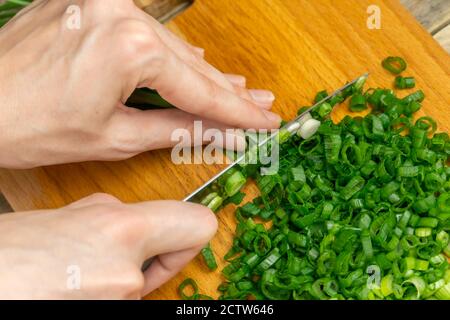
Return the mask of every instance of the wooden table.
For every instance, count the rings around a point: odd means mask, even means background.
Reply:
[[[206,59],[225,72],[241,73],[247,76],[249,87],[260,87],[272,89],[278,98],[274,109],[286,119],[293,118],[298,106],[309,104],[316,92],[325,88],[331,90],[367,71],[371,73],[368,86],[390,87],[394,78],[380,67],[381,60],[389,55],[401,55],[409,62],[407,74],[416,77],[418,87],[424,90],[427,96],[421,114],[427,114],[437,119],[440,130],[450,131],[450,57],[398,1],[366,0],[344,1],[320,0],[251,1],[197,0],[194,6],[172,22],[170,26],[195,45],[206,49]],[[15,210],[23,210],[59,207],[95,192],[111,193],[126,202],[159,199],[180,199],[204,182],[222,167],[217,165],[175,165],[170,162],[170,152],[166,150],[146,153],[127,161],[112,163],[95,163],[73,164],[21,171],[0,170],[0,187]],[[149,298],[177,298],[176,287],[186,276],[195,278],[205,294],[216,296],[216,287],[222,280],[219,272],[209,272],[198,257],[171,281],[149,296]],[[233,208],[224,209],[218,216],[220,221],[219,231],[212,243],[218,257],[222,257],[229,247],[234,230]],[[382,30],[370,30],[366,27],[367,7],[371,4],[377,4],[382,10]],[[347,114],[347,108],[341,105],[333,115],[335,121]],[[254,186],[250,185],[246,190],[250,197],[256,195]],[[219,270],[223,265],[219,258]]]

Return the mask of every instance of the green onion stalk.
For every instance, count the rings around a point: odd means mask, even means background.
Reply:
[[[0,4],[0,28],[2,27],[11,19],[21,10],[32,2],[32,0],[6,0],[6,1]]]

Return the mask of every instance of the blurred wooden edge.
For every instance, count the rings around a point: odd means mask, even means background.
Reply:
[[[434,38],[445,48],[448,53],[450,53],[450,24],[444,28],[434,35]]]
[[[134,0],[137,6],[141,8],[160,22],[165,23],[169,21],[176,16],[181,13],[193,4],[195,0]]]

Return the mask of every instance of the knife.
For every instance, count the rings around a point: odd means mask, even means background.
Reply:
[[[262,141],[258,143],[257,148],[260,148],[270,141],[276,138],[279,132],[282,131],[288,132],[291,136],[297,132],[300,127],[300,123],[304,117],[316,108],[339,94],[359,81],[364,81],[369,76],[368,72],[340,88],[328,96],[324,98],[303,112],[294,119],[285,125],[278,131]],[[246,155],[245,153],[237,158],[238,159],[221,171],[192,193],[182,200],[183,202],[200,203],[208,195],[218,182],[219,179],[230,170],[238,166],[245,160]],[[153,257],[144,262],[142,269],[144,272],[149,267],[153,260]]]
[[[348,88],[355,84],[356,82],[364,80],[368,77],[369,73],[366,73],[351,82],[340,88],[331,94],[315,104],[303,112],[294,119],[285,125],[278,131],[267,138],[258,143],[258,148],[259,148],[275,138],[280,131],[285,131],[292,135],[296,133],[300,127],[300,123],[304,117],[316,108],[325,102],[338,95]],[[230,170],[234,168],[240,164],[244,160],[246,155],[244,154],[237,158],[238,159],[221,171],[200,187],[188,196],[182,200],[185,202],[199,203],[209,194],[211,189],[216,185],[220,177],[227,173]]]

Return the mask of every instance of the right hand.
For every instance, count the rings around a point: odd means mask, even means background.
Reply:
[[[202,51],[176,37],[150,16],[136,7],[132,0],[60,0],[56,1],[36,0],[0,30],[0,156],[0,167],[27,168],[45,165],[93,160],[121,160],[151,149],[166,148],[176,144],[170,138],[173,131],[179,128],[193,129],[193,120],[204,120],[204,127],[223,129],[228,127],[249,128],[278,128],[281,118],[269,111],[274,99],[272,92],[246,90],[244,77],[226,76],[204,60]],[[168,101],[180,109],[174,110],[141,111],[125,107],[124,103],[133,91],[140,87],[154,88]],[[72,16],[65,11],[74,4],[81,9],[80,29],[69,29],[67,23]]]
[[[138,299],[159,287],[182,269],[190,260],[194,258],[215,234],[217,227],[217,221],[214,214],[208,208],[198,205],[172,201],[156,201],[125,205],[115,198],[104,194],[96,194],[60,209],[6,214],[0,216],[0,299]],[[79,271],[80,286],[79,290],[70,286],[74,283],[68,278],[78,276],[67,272]],[[149,269],[144,274],[140,271],[144,261],[151,257],[155,257]]]

